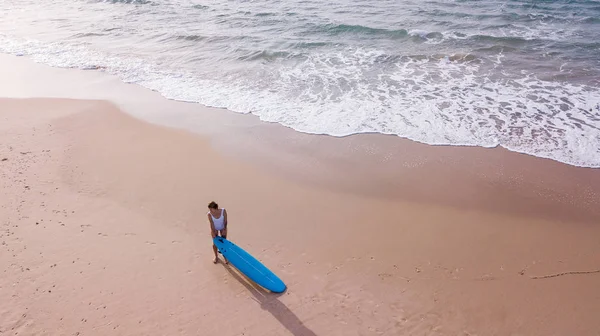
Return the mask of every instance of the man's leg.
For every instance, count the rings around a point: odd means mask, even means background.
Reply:
[[[226,239],[227,237],[227,229],[225,229],[220,231],[220,235],[221,237]],[[224,255],[223,258],[226,264],[228,264],[228,261],[226,257]]]
[[[218,260],[217,249],[216,245],[213,244],[213,248],[214,256],[213,263],[215,263],[216,264]]]
[[[217,252],[218,251],[216,246],[213,242],[212,249],[213,247],[214,256],[213,263],[215,263],[215,265],[218,261],[218,257]],[[213,239],[218,235],[218,231],[214,230],[211,230],[211,238]]]

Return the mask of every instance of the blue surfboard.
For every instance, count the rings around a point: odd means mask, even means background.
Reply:
[[[286,291],[286,286],[283,281],[259,261],[247,252],[232,242],[222,237],[215,237],[213,240],[219,251],[226,259],[242,273],[259,285],[272,292],[279,293]]]

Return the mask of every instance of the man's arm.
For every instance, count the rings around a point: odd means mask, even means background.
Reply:
[[[214,224],[213,222],[210,214],[207,214],[207,217],[209,222],[212,238],[215,238],[217,233],[215,229]]]

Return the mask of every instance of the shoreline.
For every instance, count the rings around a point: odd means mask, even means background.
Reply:
[[[135,83],[126,83],[118,76],[105,72],[100,68],[87,69],[56,67],[34,61],[29,56],[0,53],[0,62],[19,63],[21,70],[30,69],[33,64],[40,71],[46,72],[52,76],[59,74],[68,77],[67,72],[79,72],[79,75],[73,76],[81,79],[86,77],[85,73],[93,73],[86,78],[101,84],[93,88],[103,92],[99,95],[90,95],[90,90],[79,90],[85,92],[82,97],[64,93],[60,94],[56,98],[103,99],[112,101],[116,98],[123,99],[123,93],[118,93],[108,85],[116,85],[130,92],[134,92],[149,97],[154,101],[170,102],[170,105],[180,110],[191,111],[205,113],[211,111],[211,118],[205,118],[204,121],[215,118],[214,113],[227,114],[218,118],[223,121],[232,122],[237,126],[271,125],[308,136],[323,136],[337,138],[368,137],[372,136],[383,137],[392,137],[403,141],[407,141],[421,145],[437,147],[462,147],[484,149],[491,149],[500,148],[511,152],[548,160],[574,167],[590,169],[600,169],[600,167],[584,166],[567,163],[547,156],[538,156],[522,151],[513,150],[501,144],[490,147],[475,145],[453,144],[432,144],[410,139],[401,135],[373,132],[364,132],[338,136],[329,134],[309,133],[299,131],[289,126],[275,122],[262,120],[260,116],[250,113],[234,112],[225,108],[206,106],[198,102],[173,99],[165,96],[160,92]],[[196,124],[191,126],[184,123],[179,123],[166,119],[164,115],[160,116],[156,115],[156,111],[149,115],[135,110],[140,110],[143,106],[125,100],[119,102],[119,106],[128,112],[144,120],[187,129],[204,134],[212,133],[216,130]],[[19,77],[12,78],[8,81],[21,81]],[[188,116],[185,119],[192,120],[197,118]],[[47,85],[41,85],[46,87],[42,91],[48,92]],[[50,69],[56,70],[51,74]],[[15,97],[20,97],[18,93]],[[131,86],[135,87],[132,91]]]
[[[600,327],[594,313],[600,309],[600,299],[594,295],[600,273],[566,274],[546,279],[536,277],[598,269],[600,170],[578,168],[499,149],[429,146],[382,136],[337,138],[313,136],[258,122],[252,118],[159,100],[156,94],[133,87],[125,92],[115,85],[112,91],[89,91],[115,82],[105,76],[53,69],[50,73],[26,72],[20,82],[0,81],[0,95],[57,96],[75,87],[74,98],[105,94],[97,100],[33,98],[33,99],[0,99],[0,187],[8,197],[0,198],[0,218],[3,218],[0,264],[6,271],[0,281],[0,331],[17,330],[20,334],[157,335],[219,333],[223,335],[496,335],[496,334],[563,335],[595,335]],[[227,208],[231,220],[230,238],[263,262],[289,285],[285,295],[273,296],[247,282],[235,270],[212,265],[205,204],[212,200]],[[30,82],[27,73],[36,74],[38,80]],[[150,121],[139,120],[142,111]],[[50,79],[61,84],[48,86]],[[149,108],[135,107],[138,101]]]
[[[281,177],[312,185],[367,196],[438,204],[453,207],[532,217],[589,223],[600,222],[600,211],[589,204],[600,204],[600,170],[594,168],[578,167],[552,160],[511,151],[501,147],[490,148],[463,146],[441,146],[424,144],[392,135],[374,134],[359,134],[346,137],[335,137],[302,133],[275,123],[262,122],[255,115],[241,114],[222,109],[205,107],[199,104],[168,100],[158,93],[135,84],[126,84],[116,77],[101,72],[54,68],[21,57],[0,55],[0,70],[14,69],[0,85],[0,92],[9,97],[46,97],[109,100],[132,116],[151,123],[185,130],[208,137],[213,148],[226,157],[244,161]],[[445,184],[450,180],[459,180],[466,186],[459,194],[448,190]],[[415,186],[410,179],[429,179],[428,185]],[[525,206],[531,198],[539,201],[535,209]],[[488,193],[503,191],[503,197],[488,198]],[[450,169],[436,170],[435,165],[446,165]],[[546,201],[540,201],[539,195],[545,195]]]

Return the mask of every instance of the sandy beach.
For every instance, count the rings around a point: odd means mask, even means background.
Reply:
[[[0,100],[0,266],[0,335],[521,335],[600,335],[600,288],[600,209],[600,172],[498,149],[435,147],[393,137],[370,135],[336,138],[299,134],[278,125],[256,123],[245,131],[225,126],[217,133],[205,135],[138,120],[109,100],[36,98]],[[230,238],[262,261],[285,281],[289,289],[282,295],[270,294],[247,280],[232,267],[213,263],[205,205],[213,199],[229,211]],[[209,121],[213,111],[202,117]]]

